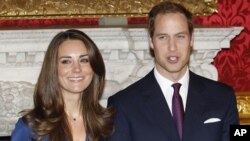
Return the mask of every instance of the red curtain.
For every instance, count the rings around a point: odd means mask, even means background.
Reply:
[[[244,30],[240,34],[240,35],[235,37],[231,42],[230,49],[225,49],[219,52],[215,58],[213,63],[218,70],[219,76],[219,81],[220,81],[232,86],[237,92],[243,92],[250,91],[250,0],[218,0],[218,13],[208,16],[195,17],[195,23],[200,25],[207,26],[221,26],[225,27],[230,26],[244,26]]]

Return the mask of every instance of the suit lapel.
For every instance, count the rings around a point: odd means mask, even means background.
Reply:
[[[200,80],[194,73],[190,72],[190,78],[188,94],[187,99],[185,114],[184,122],[183,141],[188,141],[192,140],[193,135],[197,134],[194,129],[199,129],[199,126],[204,123],[202,123],[202,117],[206,103],[203,96],[202,97],[202,93],[204,90],[204,86]]]
[[[145,86],[145,91],[141,93],[143,93],[144,102],[144,106],[147,111],[147,116],[158,128],[159,126],[162,132],[163,130],[163,134],[167,136],[167,140],[168,139],[172,141],[178,141],[179,139],[175,125],[170,111],[166,101],[162,92],[155,78],[153,71],[151,71],[149,75],[146,78],[147,83]]]

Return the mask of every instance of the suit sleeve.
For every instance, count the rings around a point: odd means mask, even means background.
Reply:
[[[21,118],[17,121],[17,122],[13,131],[12,132],[11,137],[11,141],[31,141],[31,129],[29,128],[28,127],[23,121]]]
[[[230,95],[228,107],[224,122],[223,131],[222,141],[229,141],[230,139],[230,125],[235,125],[239,124],[239,116],[237,108],[237,104],[236,97],[233,90],[231,90],[227,93]]]
[[[129,130],[129,124],[127,118],[126,120],[126,115],[125,115],[121,105],[119,105],[119,103],[112,98],[114,97],[110,97],[108,100],[108,106],[110,106],[114,107],[115,111],[114,122],[114,131],[112,135],[107,141],[131,141],[131,136]]]

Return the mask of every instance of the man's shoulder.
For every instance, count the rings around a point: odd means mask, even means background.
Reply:
[[[145,91],[150,88],[150,83],[155,83],[151,81],[153,80],[151,79],[154,79],[152,74],[151,72],[149,73],[145,76],[142,78],[131,84],[125,88],[119,91],[112,96],[110,97],[117,99],[127,99],[134,98],[140,95],[140,93],[144,92]]]
[[[196,74],[192,74],[190,78],[190,89],[200,89],[200,91],[202,91],[204,95],[208,99],[218,99],[216,100],[223,99],[230,99],[233,97],[235,97],[235,93],[233,87],[225,83],[218,81],[213,80]]]
[[[135,96],[136,93],[143,91],[144,87],[143,85],[144,81],[142,80],[145,78],[141,78],[143,79],[140,79],[137,81],[131,84],[125,88],[119,91],[112,96],[115,97],[124,97],[124,96],[128,97],[133,96],[131,97]]]
[[[232,87],[225,83],[218,81],[207,78],[203,76],[201,76],[192,72],[191,73],[191,77],[193,78],[190,78],[194,81],[198,81],[197,82],[202,84],[206,86],[207,87],[215,87],[221,89],[228,89],[232,90]]]

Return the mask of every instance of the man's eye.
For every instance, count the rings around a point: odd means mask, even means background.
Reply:
[[[159,36],[159,39],[166,39],[166,36]]]
[[[182,39],[186,38],[185,37],[185,35],[178,35],[177,38]]]

